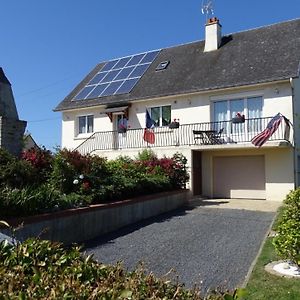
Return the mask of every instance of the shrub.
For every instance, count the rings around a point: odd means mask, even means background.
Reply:
[[[153,150],[149,149],[145,149],[138,153],[138,154],[136,158],[136,160],[143,161],[148,161],[157,160],[157,156],[154,152]]]
[[[0,208],[1,206],[0,216],[17,216],[32,215],[43,212],[47,212],[58,206],[61,195],[58,191],[45,184],[41,186],[25,187],[18,189],[6,188],[2,189],[0,197]]]
[[[37,174],[36,170],[29,162],[16,159],[18,158],[13,158],[6,164],[0,165],[0,185],[3,187],[7,186],[13,188],[22,188],[29,185],[35,185],[37,178]]]
[[[152,274],[146,274],[142,267],[136,269],[129,273],[125,271],[120,264],[113,266],[108,266],[94,261],[91,256],[83,257],[80,252],[80,248],[74,246],[65,250],[61,244],[33,239],[31,239],[14,246],[4,242],[0,242],[0,299],[121,299],[150,299],[157,300],[161,299],[188,300],[201,300],[198,290],[188,290],[178,283],[173,283],[165,278],[157,278]],[[224,299],[239,299],[231,294],[214,293],[206,298],[211,300]]]
[[[50,170],[51,172],[53,157],[51,151],[44,149],[46,148],[42,148],[36,149],[37,148],[32,148],[30,149],[22,152],[21,157],[24,160],[28,162],[36,169],[38,176],[36,179],[40,182],[42,182],[46,180],[49,176]]]
[[[289,193],[286,198],[279,218],[276,225],[277,236],[273,239],[273,243],[278,254],[280,256],[284,259],[288,259],[300,266],[300,190],[299,188]]]
[[[9,163],[15,159],[16,158],[12,155],[6,150],[2,148],[0,148],[0,166],[3,165],[5,165]]]
[[[64,149],[58,152],[55,157],[53,161],[52,174],[51,172],[50,181],[52,185],[63,193],[67,194],[76,191],[78,187],[72,183],[81,175],[87,175],[90,171],[90,167],[91,157],[87,155],[86,156],[82,155],[77,151],[71,151]]]

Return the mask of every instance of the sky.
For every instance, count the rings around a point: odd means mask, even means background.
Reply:
[[[39,145],[43,145],[52,151],[61,145],[61,113],[52,111],[92,69],[100,62],[146,51],[168,47],[204,39],[204,31],[205,17],[201,12],[202,0],[79,0],[0,0],[0,25],[1,31],[0,54],[0,64],[11,83],[20,119],[28,121],[27,130]],[[293,19],[300,17],[300,0],[213,0],[214,15],[220,19],[223,34],[233,33]]]

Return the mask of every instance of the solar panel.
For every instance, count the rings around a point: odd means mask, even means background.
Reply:
[[[148,52],[112,60],[107,62],[102,68],[74,98],[74,100],[79,100],[90,99],[118,94],[129,93],[137,83],[157,56],[160,50],[156,50],[154,51]]]

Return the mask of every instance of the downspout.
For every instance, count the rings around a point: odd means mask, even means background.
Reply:
[[[295,130],[295,125],[293,128],[293,137],[294,145],[293,149],[294,153],[293,157],[294,159],[294,189],[296,189],[298,182],[297,173],[298,169],[297,160],[297,151],[296,146],[297,144]],[[292,109],[293,113],[292,115],[293,119],[293,123],[294,125],[298,123],[295,122],[295,100],[294,85],[293,78],[290,78],[290,83],[292,95]]]

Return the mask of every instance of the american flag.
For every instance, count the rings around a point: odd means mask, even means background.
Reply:
[[[144,131],[144,135],[143,137],[144,141],[145,141],[150,144],[154,144],[155,142],[154,126],[155,122],[151,119],[150,115],[147,109],[146,110],[146,127]]]
[[[261,147],[274,133],[278,128],[283,119],[286,123],[288,125],[287,119],[281,114],[279,113],[273,117],[267,125],[266,129],[257,135],[251,140],[252,144],[258,147]]]

